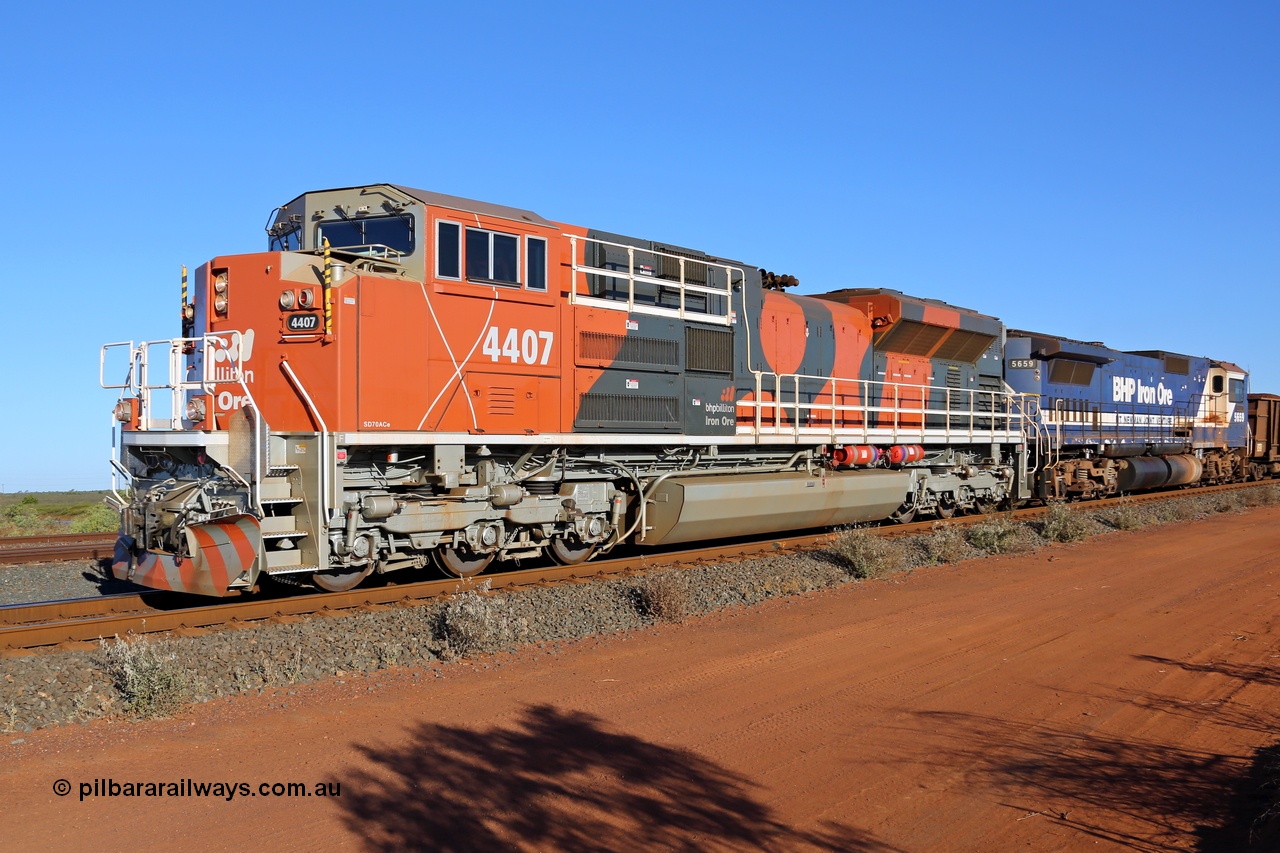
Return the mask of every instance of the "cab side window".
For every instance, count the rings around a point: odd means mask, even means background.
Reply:
[[[436,275],[440,278],[460,279],[460,224],[440,220],[437,224],[437,231],[436,252],[437,262]]]
[[[475,280],[518,285],[519,238],[514,235],[480,229],[466,228],[466,272],[468,280]]]

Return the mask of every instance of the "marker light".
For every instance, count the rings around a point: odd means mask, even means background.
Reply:
[[[196,423],[202,422],[205,419],[206,411],[204,399],[200,397],[193,397],[188,400],[185,409],[186,420]]]

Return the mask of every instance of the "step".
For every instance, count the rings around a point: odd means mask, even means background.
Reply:
[[[284,566],[274,569],[268,568],[267,573],[273,576],[278,575],[318,571],[320,567],[313,565],[296,565],[292,566]]]
[[[275,569],[301,566],[301,553],[296,549],[286,550],[266,551],[266,567],[269,572]]]
[[[259,485],[259,497],[263,500],[271,500],[292,498],[292,485],[287,479],[279,477],[270,477],[264,479]]]
[[[269,516],[262,519],[260,523],[260,529],[264,537],[276,534],[288,533],[292,535],[296,535],[296,517],[289,515],[284,516]]]
[[[301,531],[294,529],[286,531],[262,532],[262,538],[266,541],[271,541],[285,539],[303,538],[309,534],[305,531]]]

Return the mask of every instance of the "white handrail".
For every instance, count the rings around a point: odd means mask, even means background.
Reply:
[[[584,304],[615,310],[681,318],[722,325],[730,325],[734,322],[731,298],[733,284],[745,281],[745,271],[741,268],[709,259],[689,258],[681,255],[565,233],[571,245],[571,276],[569,299],[571,304]],[[626,271],[579,263],[579,241],[590,244],[626,250],[628,262]],[[604,298],[578,292],[578,274],[601,276],[626,282],[627,300]],[[672,308],[636,302],[636,282],[676,289],[679,299],[678,307]],[[678,262],[680,273],[677,281],[659,277],[655,272],[637,274],[635,258],[637,252],[657,258],[665,258]],[[724,286],[698,284],[686,281],[686,266],[689,262],[724,272]],[[702,294],[725,298],[723,312],[712,310],[711,299],[707,300],[707,312],[687,307],[686,293]]]
[[[136,355],[135,346],[133,341],[110,343],[103,345],[100,350],[99,381],[102,388],[106,389],[133,390],[135,377]],[[127,347],[129,355],[129,370],[124,383],[119,384],[107,382],[105,377],[106,359],[108,350],[120,347]]]
[[[755,399],[739,401],[736,407],[753,411],[753,435],[789,435],[795,438],[826,434],[833,440],[857,440],[870,441],[872,436],[897,441],[901,436],[931,432],[948,440],[1004,437],[1016,433],[1024,441],[1027,415],[1023,394],[992,389],[960,389],[943,386],[926,386],[848,378],[755,371]],[[802,420],[810,420],[815,413],[829,417],[829,423],[819,426],[802,426]],[[859,403],[836,402],[855,393]],[[942,408],[930,403],[935,393],[943,402]],[[990,401],[990,412],[977,408],[982,401]],[[882,415],[891,415],[891,422],[878,427]],[[801,390],[805,382],[815,390]],[[803,403],[802,394],[814,399]],[[929,424],[930,416],[941,423]]]
[[[261,514],[260,482],[268,448],[269,429],[250,389],[239,357],[230,357],[233,349],[237,354],[243,352],[243,337],[241,332],[232,330],[227,332],[208,333],[200,337],[185,337],[139,342],[118,342],[104,345],[100,352],[100,385],[105,388],[122,390],[133,394],[138,400],[137,429],[144,432],[153,430],[153,391],[169,391],[170,407],[167,430],[178,431],[183,429],[185,395],[192,390],[209,396],[218,384],[237,384],[243,393],[245,401],[253,409],[256,451],[253,462],[255,468],[250,479],[252,505]],[[106,382],[105,363],[109,350],[127,346],[129,350],[129,376],[123,384]],[[150,348],[160,346],[167,347],[168,371],[166,381],[153,384],[150,380]],[[198,351],[202,357],[202,373],[197,379],[187,378],[188,369],[185,357]],[[228,354],[225,377],[215,374],[215,359],[211,353],[220,349]],[[214,413],[208,412],[207,417],[212,418]]]
[[[282,368],[311,413],[320,429],[320,458],[318,474],[318,485],[320,502],[317,525],[318,530],[326,531],[329,520],[330,498],[329,494],[328,475],[330,460],[328,450],[329,431],[323,418],[303,385],[294,372],[286,359],[282,359],[280,363]],[[322,566],[327,564],[327,536],[316,536],[317,563]]]

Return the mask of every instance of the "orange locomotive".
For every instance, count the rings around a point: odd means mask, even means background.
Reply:
[[[146,586],[220,596],[254,588],[264,574],[335,590],[351,588],[372,573],[436,564],[452,575],[471,576],[496,561],[543,557],[574,564],[625,542],[648,545],[984,508],[1028,494],[1022,401],[999,382],[1003,326],[994,318],[889,291],[852,289],[808,298],[783,292],[796,280],[702,252],[551,222],[532,212],[390,185],[308,192],[274,212],[267,252],[214,258],[183,285],[181,338],[104,346],[103,371],[126,359],[120,404],[114,468],[128,482],[114,572]]]

